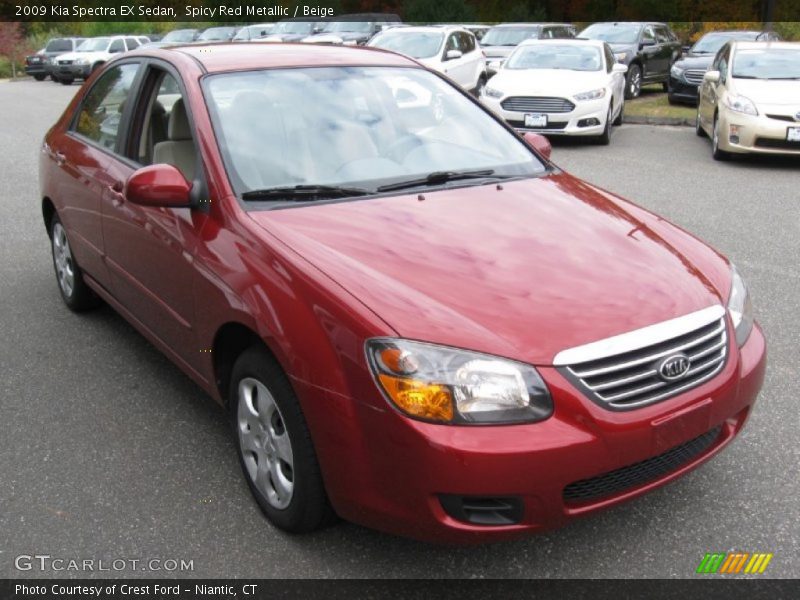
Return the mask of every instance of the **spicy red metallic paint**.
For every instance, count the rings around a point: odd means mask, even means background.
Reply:
[[[333,203],[293,210],[243,211],[229,183],[199,83],[206,72],[317,65],[417,65],[413,61],[385,52],[329,47],[225,44],[133,52],[110,64],[153,58],[171,66],[181,77],[210,200],[202,209],[175,206],[189,193],[174,173],[160,165],[142,169],[70,133],[69,125],[95,74],[46,136],[41,157],[40,180],[46,220],[55,210],[68,233],[73,254],[89,285],[216,400],[226,402],[230,340],[247,333],[267,347],[288,376],[311,432],[329,499],[339,516],[374,528],[438,542],[473,542],[514,537],[561,525],[576,516],[632,498],[676,478],[715,454],[740,431],[755,401],[765,372],[765,341],[757,325],[741,349],[729,334],[729,357],[722,372],[702,385],[662,402],[624,412],[609,411],[584,397],[552,364],[557,352],[726,302],[731,279],[729,262],[692,236],[643,209],[558,170],[542,178],[424,193]],[[555,414],[540,423],[498,426],[453,426],[412,420],[389,405],[374,381],[365,359],[365,340],[376,337],[402,337],[487,353],[534,365],[550,389]],[[723,432],[705,453],[659,479],[593,503],[570,505],[562,497],[565,485],[647,459],[720,425]],[[486,526],[457,520],[444,511],[438,494],[522,498],[523,520],[513,525]],[[169,200],[153,207],[155,190],[169,190]]]

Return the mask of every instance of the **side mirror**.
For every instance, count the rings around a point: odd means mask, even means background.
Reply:
[[[628,66],[624,64],[620,63],[615,63],[612,67],[612,72],[625,74],[628,70]]]
[[[190,195],[191,185],[176,167],[166,164],[156,164],[141,168],[133,173],[128,179],[125,186],[124,194],[127,200],[135,204],[147,206],[179,208],[190,206]]]
[[[640,45],[641,49],[642,48],[656,45],[656,41],[652,39],[642,39]]]
[[[686,53],[690,52],[692,46],[684,45],[686,46],[682,46],[682,51]]]
[[[523,138],[528,145],[540,154],[547,160],[550,160],[552,147],[550,141],[543,135],[531,132],[527,132],[523,134]]]
[[[721,73],[717,70],[711,70],[704,73],[703,80],[710,83],[716,83],[720,81]]]
[[[459,50],[448,50],[445,56],[445,60],[452,60],[461,58],[464,54]]]

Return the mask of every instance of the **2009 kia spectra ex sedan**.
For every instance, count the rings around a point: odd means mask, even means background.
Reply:
[[[88,309],[102,299],[119,312],[211,395],[228,407],[246,481],[267,517],[280,528],[298,533],[320,527],[332,514],[383,530],[430,540],[462,542],[507,538],[552,527],[583,514],[630,499],[678,477],[716,454],[740,431],[755,401],[765,371],[765,341],[753,318],[746,286],[729,261],[683,231],[631,203],[562,172],[550,163],[548,142],[534,133],[522,138],[448,80],[399,55],[377,50],[299,45],[218,45],[136,51],[110,62],[91,78],[47,135],[41,153],[42,206],[61,296],[72,310]]]

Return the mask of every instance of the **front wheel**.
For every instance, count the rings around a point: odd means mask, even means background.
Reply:
[[[722,161],[729,160],[731,154],[719,148],[720,136],[720,131],[719,118],[715,115],[713,126],[712,143],[712,155],[715,160]]]
[[[53,262],[58,285],[63,300],[69,309],[78,312],[94,308],[100,304],[100,300],[86,284],[83,278],[82,272],[74,259],[66,231],[57,216],[53,216],[51,227],[51,241]]]
[[[612,105],[610,104],[609,106],[604,129],[602,133],[596,138],[596,143],[603,145],[607,145],[610,143],[611,131],[613,115]]]
[[[619,111],[619,112],[613,123],[616,127],[622,125],[624,117],[625,102],[622,99]]]
[[[231,417],[241,466],[250,489],[265,516],[279,528],[292,533],[310,532],[321,527],[334,515],[328,503],[310,432],[289,381],[275,360],[261,347],[253,347],[243,353],[235,363],[232,373],[230,392]]]
[[[642,72],[641,68],[638,64],[634,63],[630,65],[627,75],[626,84],[625,98],[630,99],[638,97],[641,91],[642,77]]]
[[[701,119],[699,109],[696,114],[695,132],[698,137],[707,137],[707,135],[701,124]]]
[[[59,81],[61,84],[66,85],[70,85],[72,84],[74,80],[71,78],[60,78]]]
[[[43,81],[46,77],[46,75],[42,74],[37,74],[33,76],[36,81]]]

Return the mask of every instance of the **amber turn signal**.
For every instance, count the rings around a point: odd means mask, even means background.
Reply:
[[[453,399],[448,387],[405,378],[400,378],[380,373],[378,377],[382,386],[392,401],[402,410],[410,415],[424,419],[451,422],[454,414]]]

